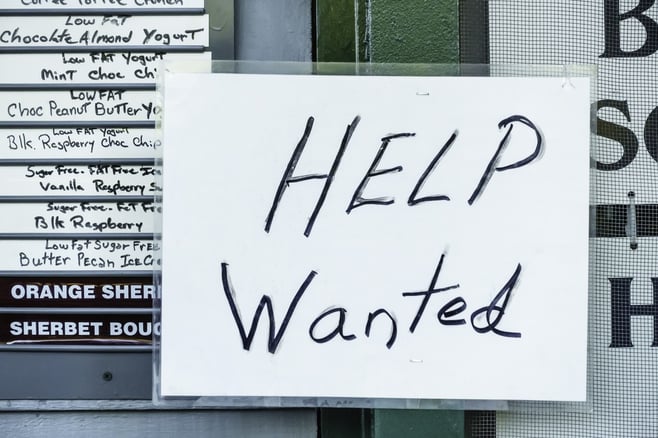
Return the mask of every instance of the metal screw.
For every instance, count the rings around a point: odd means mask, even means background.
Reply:
[[[107,371],[102,374],[103,381],[108,381],[108,382],[112,380],[113,379],[113,375],[111,372]]]

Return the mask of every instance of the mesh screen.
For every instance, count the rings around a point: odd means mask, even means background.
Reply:
[[[598,65],[599,71],[596,109],[598,133],[592,151],[593,181],[590,279],[589,400],[585,409],[561,409],[520,404],[507,412],[473,412],[466,416],[471,437],[658,437],[658,254],[658,7],[657,0],[460,0],[460,49],[462,62],[541,64],[589,63]]]

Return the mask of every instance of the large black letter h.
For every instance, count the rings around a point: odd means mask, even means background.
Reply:
[[[279,203],[285,191],[291,183],[297,183],[313,179],[324,179],[325,181],[321,194],[307,223],[304,234],[307,238],[310,234],[314,223],[325,200],[335,174],[352,135],[358,124],[360,117],[356,116],[350,125],[348,125],[333,163],[330,170],[327,174],[310,174],[297,176],[293,176],[294,170],[305,147],[311,132],[314,121],[313,117],[308,118],[304,132],[291,157],[282,178],[280,182],[271,207],[266,220],[265,231],[269,233],[274,216]]]
[[[653,303],[631,305],[631,283],[633,278],[625,277],[627,278],[609,278],[611,285],[611,341],[610,348],[633,347],[631,339],[631,316],[640,316],[644,315],[653,317],[653,336],[652,347],[658,346],[658,278],[652,278],[653,299]]]

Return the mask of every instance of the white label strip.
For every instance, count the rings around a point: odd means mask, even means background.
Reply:
[[[116,240],[94,239],[71,239],[53,240],[46,239],[42,240],[5,240],[0,247],[0,270],[79,270],[83,271],[96,270],[149,270],[160,267],[160,259],[154,256],[154,251],[159,250],[159,244],[149,240]]]
[[[8,69],[0,69],[0,83],[7,84],[45,84],[70,83],[95,84],[110,83],[114,84],[135,83],[155,83],[159,65],[163,61],[199,63],[204,62],[211,63],[211,52],[182,54],[172,53],[139,53],[127,52],[109,53],[103,52],[81,53],[69,53],[28,54],[0,54],[0,65],[10,65],[15,67]]]
[[[47,203],[23,203],[10,205],[11,214],[0,215],[0,230],[4,233],[94,233],[105,234],[128,233],[154,233],[154,211],[161,209],[153,202],[83,202],[73,203],[49,202]]]
[[[0,47],[16,47],[109,46],[208,46],[208,15],[176,16],[117,16],[45,16],[31,17],[26,20],[18,20],[14,17],[0,17]]]
[[[100,120],[105,121],[154,120],[156,115],[160,112],[160,107],[154,104],[152,91],[93,90],[92,90],[72,90],[68,91],[9,92],[0,92],[0,121],[9,122],[14,121],[18,122],[31,121],[39,122],[52,121],[81,121]]]
[[[119,10],[126,9],[203,9],[204,5],[204,0],[2,0],[3,3],[0,9],[11,10],[20,10],[59,9],[63,10],[72,9],[115,9]]]
[[[155,166],[143,165],[127,165],[113,164],[73,165],[57,164],[49,165],[6,166],[0,168],[0,179],[5,183],[0,186],[0,196],[144,196],[153,196],[162,192],[154,181],[155,175],[160,172]]]
[[[39,129],[0,129],[0,159],[62,159],[85,158],[152,158],[158,155],[162,144],[155,129],[107,128],[43,128]]]
[[[8,314],[0,314],[0,342],[9,345],[24,345],[29,344],[52,345],[60,345],[64,342],[71,342],[76,344],[81,341],[92,344],[149,345],[151,341],[153,333],[160,334],[160,324],[151,322],[152,316],[148,314],[135,315],[107,314],[84,315],[73,312],[65,314],[58,314],[36,313],[16,315]]]

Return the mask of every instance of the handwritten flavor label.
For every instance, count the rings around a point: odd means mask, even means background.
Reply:
[[[32,54],[0,54],[0,64],[14,66],[14,68],[0,70],[0,83],[11,84],[100,84],[108,83],[117,84],[152,83],[156,81],[159,66],[163,60],[186,63],[209,63],[211,56],[210,52],[181,54],[120,52],[113,53],[105,52],[79,53],[64,53]]]
[[[45,239],[43,240],[5,240],[0,250],[0,270],[5,271],[18,270],[47,271],[45,270],[64,271],[76,270],[81,271],[114,270],[139,271],[158,269],[161,263],[159,258],[154,255],[154,251],[158,251],[159,244],[149,240],[118,240],[96,239],[67,239],[57,240]]]
[[[68,47],[103,46],[111,47],[132,46],[208,46],[208,15],[198,15],[182,18],[175,16],[138,16],[119,15],[115,16],[39,16],[31,17],[27,20],[18,20],[14,17],[0,17],[0,47],[59,47],[63,50]]]
[[[9,10],[22,10],[26,11],[44,9],[59,9],[63,10],[72,9],[117,9],[118,13],[122,9],[142,9],[146,10],[161,9],[203,9],[204,5],[203,0],[3,0],[2,9]]]
[[[109,89],[103,90],[36,91],[32,92],[0,92],[0,122],[12,122],[77,121],[127,121],[134,120],[141,121],[154,120],[160,111],[160,107],[153,103],[153,92],[147,91],[129,91]]]
[[[160,288],[152,284],[153,280],[152,275],[143,275],[139,276],[127,274],[119,276],[29,276],[0,275],[0,307],[25,308],[33,307],[50,308],[78,308],[91,307],[114,308],[151,308],[154,299],[159,299],[161,295]]]
[[[168,73],[165,77],[163,124],[166,152],[163,164],[163,323],[167,328],[161,344],[161,389],[164,396],[260,396],[401,398],[586,400],[587,370],[590,78],[573,77],[571,87],[564,87],[564,78],[388,77],[302,76]]]
[[[86,344],[93,344],[111,342],[117,344],[149,344],[154,334],[160,335],[160,323],[152,323],[152,314],[132,315],[108,314],[104,315],[92,314],[49,314],[45,313],[27,314],[0,314],[0,343],[12,345],[23,344],[57,342],[65,341]]]
[[[162,145],[155,130],[151,129],[119,128],[88,128],[64,128],[0,129],[0,159],[57,159],[90,158],[99,159],[120,157],[125,159],[138,158],[152,158],[158,154]]]
[[[154,212],[161,209],[153,202],[119,201],[115,202],[89,202],[61,203],[57,202],[37,203],[20,203],[12,205],[12,215],[0,215],[0,228],[3,233],[86,233],[112,234],[121,233],[144,233],[150,236],[154,231]]]
[[[161,189],[155,181],[156,175],[160,174],[160,169],[153,165],[94,164],[84,165],[76,165],[56,164],[50,165],[7,166],[0,168],[0,175],[6,183],[0,190],[0,196],[106,196],[110,197],[115,196],[152,197],[161,193]]]

